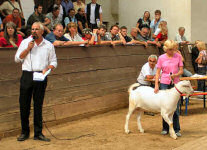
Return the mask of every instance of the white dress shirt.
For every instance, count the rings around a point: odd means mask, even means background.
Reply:
[[[92,4],[91,2],[91,7],[90,20],[91,25],[92,24],[96,24],[95,16],[95,12],[96,4]],[[102,9],[100,5],[99,14],[103,13],[102,12]],[[87,15],[87,5],[85,8],[85,12]]]
[[[187,41],[186,37],[184,35],[181,37],[182,36],[178,33],[175,38],[175,42],[176,40],[179,44],[180,43],[183,41]]]
[[[26,39],[22,41],[16,53],[15,58],[15,62],[22,62],[22,70],[25,71],[41,71],[50,65],[54,66],[56,69],[57,65],[57,60],[55,50],[53,44],[52,44],[48,41],[44,39],[43,40],[39,45],[34,44],[34,46],[31,51],[27,54],[27,56],[23,59],[20,58],[20,54],[28,47],[29,42],[33,40],[31,36]]]
[[[144,81],[147,75],[155,75],[156,73],[157,68],[155,65],[154,69],[150,68],[149,63],[148,62],[144,64],[141,70],[138,78],[137,79],[138,82],[145,85],[150,85],[150,82],[146,81]]]

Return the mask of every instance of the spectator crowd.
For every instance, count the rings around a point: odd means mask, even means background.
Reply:
[[[102,45],[110,45],[114,46],[120,44],[126,45],[127,44],[140,44],[146,47],[150,44],[162,49],[165,42],[168,38],[168,32],[167,21],[162,18],[160,10],[155,10],[153,20],[150,19],[150,11],[145,11],[142,18],[137,19],[136,27],[129,29],[125,26],[120,27],[116,24],[111,26],[110,31],[107,32],[107,28],[104,24],[102,15],[103,11],[101,5],[96,2],[98,0],[92,0],[87,5],[80,0],[73,1],[69,0],[55,0],[53,4],[47,8],[45,8],[40,4],[34,5],[34,12],[31,14],[26,23],[24,17],[23,12],[18,2],[14,0],[7,0],[0,5],[0,47],[18,47],[23,39],[31,36],[31,27],[34,22],[41,22],[44,27],[43,37],[55,46],[63,46],[74,45],[79,46]],[[178,45],[188,44],[189,42],[185,36],[185,27],[179,27],[175,40]],[[204,49],[198,50],[196,46],[193,49],[192,55],[193,65],[196,73],[201,66],[197,64],[198,62],[198,55],[200,58],[207,53],[204,53],[200,56],[199,50],[200,51]],[[192,75],[189,71],[184,68],[184,75],[188,76]],[[44,9],[48,10],[47,14],[43,14]],[[203,41],[197,41],[196,45],[200,42]],[[181,54],[179,50],[177,52]]]

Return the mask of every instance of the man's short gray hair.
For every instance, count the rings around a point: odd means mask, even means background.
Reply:
[[[183,27],[179,27],[179,29],[177,30],[181,31],[181,30],[185,31],[185,28]]]
[[[155,58],[157,62],[157,56],[155,55],[150,55],[148,58],[148,62],[150,58]]]
[[[43,31],[44,31],[44,27],[42,23],[40,22],[34,22],[33,25],[39,25],[40,29]]]

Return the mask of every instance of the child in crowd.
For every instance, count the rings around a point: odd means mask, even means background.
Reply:
[[[167,27],[163,27],[162,25],[160,33],[156,36],[155,42],[158,43],[158,47],[162,47],[160,46],[164,44],[164,43],[168,38],[168,31]]]

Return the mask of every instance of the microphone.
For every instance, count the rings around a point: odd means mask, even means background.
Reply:
[[[36,41],[34,40],[37,39],[37,36],[33,35],[35,36],[32,36],[33,39],[32,42]]]

